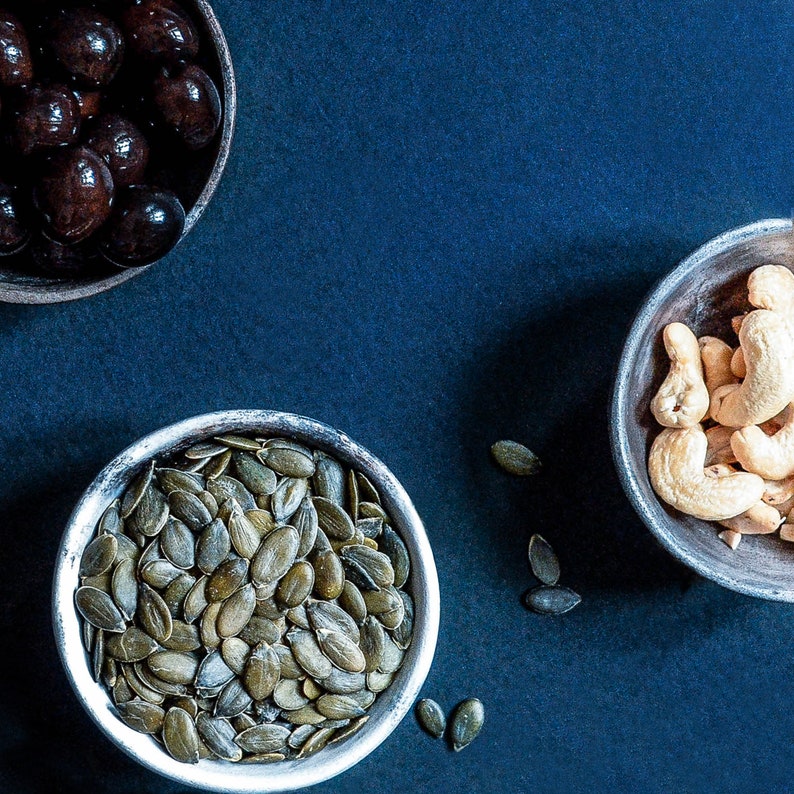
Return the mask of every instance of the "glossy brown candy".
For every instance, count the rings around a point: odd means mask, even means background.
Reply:
[[[57,242],[72,243],[86,239],[103,224],[110,214],[114,191],[112,176],[105,161],[92,150],[83,146],[58,151],[51,159],[34,189],[34,200],[45,221],[46,230]]]
[[[86,142],[92,149],[104,159],[110,169],[115,185],[119,187],[137,184],[143,180],[149,156],[149,146],[143,134],[131,121],[117,114],[109,114],[98,118],[91,127]]]
[[[154,97],[155,103],[165,123],[190,149],[197,150],[209,144],[215,136],[219,128],[221,120],[221,101],[214,83],[204,70],[194,64],[189,64],[171,72],[163,72],[156,78],[154,86]]]
[[[33,240],[30,246],[30,255],[37,268],[46,273],[59,276],[71,276],[80,275],[92,269],[96,269],[101,261],[91,241],[77,244],[63,244],[48,238],[44,233],[39,233]]]
[[[0,7],[0,85],[7,87],[25,85],[33,79],[33,67],[28,39],[24,29],[18,19],[9,12]]]
[[[199,53],[199,35],[187,14],[175,3],[170,0],[143,0],[143,2],[128,7],[122,15],[122,24],[129,48],[136,56],[149,63],[172,63],[193,58]]]
[[[100,115],[102,104],[102,92],[95,90],[74,89],[73,92],[77,99],[80,110],[80,116],[83,122]]]
[[[4,256],[18,252],[24,247],[30,236],[29,230],[21,216],[19,198],[16,192],[7,183],[0,183],[0,256]]]
[[[176,195],[169,191],[143,186],[135,186],[120,190],[111,218],[102,234],[100,250],[105,257],[115,264],[125,267],[142,266],[152,263],[163,256],[174,247],[181,237],[185,221],[185,212]]]
[[[33,86],[27,89],[18,112],[13,122],[14,138],[18,150],[25,155],[48,148],[72,143],[77,140],[80,129],[80,108],[76,97],[67,87],[60,85],[46,86]]]
[[[103,14],[92,8],[83,7],[61,10],[51,24],[50,49],[56,60],[82,87],[94,88],[109,84],[121,65],[124,49],[124,40],[120,29],[117,24]]]

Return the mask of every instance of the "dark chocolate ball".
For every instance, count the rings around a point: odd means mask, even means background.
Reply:
[[[209,144],[215,136],[220,126],[222,112],[219,94],[213,82],[207,73],[196,64],[188,64],[171,73],[163,72],[156,79],[154,85],[154,97],[155,103],[165,123],[190,149],[197,150]]]
[[[77,244],[64,244],[53,240],[42,233],[38,233],[30,244],[30,256],[38,269],[50,275],[71,277],[84,274],[90,271],[97,270],[102,261],[91,241]]]
[[[34,202],[44,218],[46,230],[56,241],[67,243],[78,242],[87,238],[101,226],[110,214],[114,193],[114,186],[111,174],[105,161],[88,147],[80,146],[55,153],[45,168],[34,189]]]
[[[33,76],[33,67],[28,39],[24,29],[18,19],[5,9],[0,9],[0,85],[8,87],[24,85],[30,82]]]
[[[124,49],[124,40],[120,29],[117,24],[94,8],[62,9],[52,23],[50,45],[51,50],[57,61],[80,85],[91,88],[109,85],[121,65]]]
[[[29,240],[30,234],[28,227],[21,216],[19,196],[7,183],[0,183],[0,257],[15,253],[21,250]]]
[[[65,145],[77,141],[80,129],[80,108],[76,97],[67,87],[60,85],[46,86],[32,86],[26,89],[18,112],[13,122],[15,143],[20,152],[26,155],[52,147]]]
[[[199,35],[187,14],[175,3],[170,0],[144,0],[141,3],[128,7],[122,15],[122,24],[129,49],[137,56],[148,63],[174,63],[178,61],[195,58],[199,49]]]
[[[129,120],[117,114],[108,114],[97,119],[90,128],[86,141],[89,147],[105,159],[113,177],[114,183],[117,187],[127,186],[140,183],[143,179],[149,156],[149,146],[146,139],[139,129]]]
[[[143,266],[152,263],[170,251],[180,239],[185,224],[185,212],[179,200],[172,192],[144,186],[133,186],[120,191],[110,220],[103,231],[100,243],[100,252],[113,263],[123,267]]]
[[[101,110],[103,97],[102,92],[95,90],[74,89],[73,92],[77,99],[80,110],[80,116],[82,121],[86,121],[99,115]]]

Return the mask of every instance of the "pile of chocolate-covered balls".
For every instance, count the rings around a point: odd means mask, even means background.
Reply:
[[[169,0],[122,0],[76,4],[46,0],[11,0],[0,7],[0,257],[15,257],[36,271],[77,275],[111,265],[127,267],[147,265],[163,256],[180,240],[186,213],[175,188],[153,162],[180,158],[188,164],[217,137],[222,115],[221,100],[214,82],[202,66],[202,40],[196,25],[184,8]]]

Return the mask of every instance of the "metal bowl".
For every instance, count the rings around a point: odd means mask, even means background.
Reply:
[[[439,587],[432,551],[422,523],[406,491],[381,461],[342,433],[316,421],[297,415],[261,410],[236,410],[200,415],[163,428],[137,441],[108,464],[84,493],[67,523],[56,563],[52,604],[54,632],[61,659],[78,699],[96,724],[118,747],[147,768],[187,785],[220,792],[272,792],[298,789],[331,778],[357,763],[386,739],[411,708],[430,669],[436,645],[440,611]],[[385,509],[389,512],[410,554],[411,570],[408,586],[416,605],[414,634],[403,664],[392,684],[380,694],[368,711],[370,719],[354,736],[304,759],[267,764],[238,764],[217,760],[202,760],[196,765],[177,763],[150,737],[131,730],[116,715],[106,690],[93,680],[74,603],[81,555],[106,507],[125,490],[132,478],[153,457],[168,456],[204,438],[227,432],[252,432],[289,437],[324,451],[365,474],[379,490]]]
[[[747,277],[751,271],[762,264],[782,264],[794,270],[794,232],[791,219],[765,220],[726,232],[697,249],[657,284],[644,302],[631,327],[619,362],[611,408],[611,441],[614,460],[622,485],[639,516],[669,552],[700,574],[728,588],[756,597],[794,602],[794,547],[774,535],[745,537],[735,552],[718,539],[719,525],[689,517],[662,503],[652,490],[647,473],[647,458],[651,443],[661,429],[650,413],[649,404],[670,366],[661,339],[663,326],[674,321],[684,322],[699,336],[707,334],[730,339],[732,317],[751,308],[747,302]]]
[[[186,221],[180,241],[188,234],[204,211],[217,187],[228,158],[234,130],[236,111],[236,83],[229,49],[217,17],[207,0],[179,0],[198,27],[203,41],[202,64],[208,71],[218,87],[223,111],[221,129],[214,144],[196,153],[189,172],[177,175],[175,184],[186,211]],[[17,256],[0,258],[0,302],[30,304],[48,304],[74,300],[102,293],[142,273],[152,266],[118,269],[108,264],[108,273],[82,277],[37,275],[30,262],[28,255],[24,252]]]

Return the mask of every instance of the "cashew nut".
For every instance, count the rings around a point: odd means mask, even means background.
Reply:
[[[648,470],[652,486],[661,499],[684,513],[706,520],[723,520],[742,514],[761,501],[765,488],[763,479],[757,475],[744,472],[738,472],[716,477],[706,475],[705,463],[708,441],[700,425],[689,428],[664,429],[654,441],[649,454]]]
[[[780,506],[785,504],[794,499],[794,477],[787,477],[787,478],[775,481],[765,480],[765,491],[762,499],[765,503],[773,506],[780,511]]]
[[[734,333],[738,336],[743,322],[746,316],[746,314],[736,316],[731,319],[731,326]]]
[[[736,457],[731,446],[731,437],[734,433],[734,429],[717,425],[707,430],[706,435],[708,444],[705,464],[707,467],[716,464],[731,464],[736,462]]]
[[[794,274],[787,267],[780,265],[765,265],[755,269],[748,278],[748,301],[757,308],[770,310],[782,313],[786,318],[794,320]]]
[[[731,437],[731,447],[739,463],[748,471],[758,474],[768,480],[783,480],[794,474],[794,405],[790,405],[785,424],[772,435],[767,435],[761,427],[751,425],[735,431]]]
[[[735,351],[733,351],[732,357],[730,363],[730,368],[733,375],[737,378],[742,379],[746,377],[747,371],[744,354],[741,347],[737,347]]]
[[[740,331],[740,341],[747,367],[747,375],[741,385],[734,387],[725,386],[715,390],[710,407],[713,418],[720,424],[736,427],[742,427],[766,421],[781,411],[794,397],[794,341],[787,322],[779,313],[760,309],[752,312],[745,318]],[[730,392],[718,397],[721,392],[730,388]]]
[[[794,542],[794,524],[790,523],[784,523],[780,528],[779,536],[781,540],[792,542]]]
[[[763,502],[759,502],[738,516],[722,520],[718,523],[730,529],[745,534],[769,534],[773,532],[782,524],[784,519],[775,508]]]
[[[718,533],[718,537],[729,546],[732,550],[736,550],[741,540],[742,534],[733,530],[727,529]]]
[[[651,402],[651,411],[658,422],[665,427],[682,428],[692,427],[703,419],[709,409],[709,394],[704,381],[699,346],[696,338],[690,329],[682,323],[671,323],[664,328],[663,337],[666,350],[671,362],[669,373]]]
[[[738,382],[731,369],[732,349],[727,343],[715,337],[709,336],[703,336],[698,339],[700,350],[705,383],[710,395],[717,387]]]

